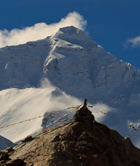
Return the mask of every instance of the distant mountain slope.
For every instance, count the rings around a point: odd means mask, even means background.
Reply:
[[[10,146],[14,146],[14,143],[7,139],[1,136],[0,137],[0,150],[3,149],[5,149]]]
[[[111,108],[111,110],[104,119],[104,123],[120,132],[124,136],[129,136],[136,145],[140,148],[140,133],[128,128],[128,124],[132,124],[139,129],[140,121],[139,117],[140,115],[140,71],[131,65],[120,60],[113,55],[107,52],[99,45],[83,32],[72,26],[59,29],[57,33],[52,36],[48,37],[43,40],[32,42],[17,46],[5,47],[0,49],[0,89],[15,88],[35,87],[36,88],[40,87],[44,79],[47,78],[55,87],[69,95],[82,99],[87,98],[90,103],[95,104],[99,103],[104,104]]]

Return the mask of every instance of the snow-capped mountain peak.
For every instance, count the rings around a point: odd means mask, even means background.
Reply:
[[[77,39],[84,40],[91,40],[92,42],[92,39],[88,36],[81,30],[74,27],[74,26],[70,26],[68,27],[60,28],[56,34],[54,36],[55,38],[64,39],[70,39],[68,40],[72,39],[70,40],[74,39],[76,39],[79,40]]]
[[[140,71],[128,63],[124,62],[105,50],[82,31],[72,26],[68,27],[60,28],[57,33],[42,40],[27,43],[22,45],[2,48],[0,50],[0,90],[11,88],[18,88],[23,89],[29,87],[39,88],[42,84],[43,80],[48,79],[52,85],[60,90],[61,92],[79,99],[88,98],[89,103],[96,104],[100,103],[106,105],[110,108],[112,108],[112,112],[103,120],[107,125],[119,131],[123,136],[130,135],[131,131],[128,130],[128,123],[134,123],[139,127],[139,121],[138,117],[140,104]],[[140,137],[136,134],[133,138],[134,140]],[[3,102],[1,106],[4,110]],[[5,93],[1,93],[2,97]]]

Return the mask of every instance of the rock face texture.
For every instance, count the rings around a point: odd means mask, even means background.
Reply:
[[[99,123],[89,124],[81,122],[76,122],[74,123],[70,123],[61,126],[57,129],[46,134],[44,133],[35,139],[31,141],[26,143],[25,145],[18,149],[14,151],[14,152],[10,157],[11,160],[15,161],[20,159],[24,162],[26,166],[140,166],[140,150],[134,146],[131,142],[129,138],[123,138],[117,131],[110,129],[104,125]]]
[[[11,154],[9,152],[13,151],[13,148],[12,147],[8,147],[8,148],[4,150],[0,150],[0,166],[25,166],[26,162],[25,164],[24,161],[20,159],[16,159],[12,160],[9,158],[9,154]]]

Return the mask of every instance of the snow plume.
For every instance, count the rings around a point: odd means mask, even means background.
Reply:
[[[47,89],[45,90],[50,90],[49,97],[48,95],[50,104],[48,108],[49,108],[48,112],[51,111],[55,111],[59,109],[64,109],[71,106],[75,106],[79,105],[83,103],[84,102],[72,96],[68,95],[64,92],[62,91],[58,88],[52,85],[50,81],[46,78],[45,78],[41,80],[41,84],[40,87],[42,90]]]
[[[35,131],[40,130],[43,118],[39,118],[14,125],[10,126],[8,125],[24,121],[33,118],[44,115],[45,112],[51,112],[66,109],[70,107],[79,105],[84,102],[74,97],[68,95],[63,92],[54,86],[52,86],[48,80],[43,80],[42,82],[42,86],[39,88],[34,88],[18,89],[14,88],[0,91],[0,109],[1,107],[0,116],[0,127],[7,126],[9,127],[4,128],[0,129],[1,134],[2,136],[7,138],[14,142],[18,142],[17,141],[22,139],[28,135],[35,132]]]
[[[125,49],[126,48],[130,46],[133,48],[138,47],[140,47],[140,36],[130,39],[127,39],[126,43],[124,45]]]
[[[73,13],[69,13],[66,17],[61,19],[58,23],[53,23],[48,25],[45,23],[38,23],[30,27],[26,27],[22,29],[14,29],[10,31],[6,30],[0,30],[0,47],[23,44],[29,41],[33,41],[46,38],[46,37],[51,35],[57,32],[59,29],[60,28],[68,26],[72,26],[72,25],[84,31],[85,28],[87,23],[86,24],[86,20],[84,20],[83,16],[76,12],[71,12]]]
[[[48,79],[44,79],[41,83],[41,87],[40,88],[36,88],[16,89],[17,88],[8,89],[0,91],[0,109],[1,107],[0,116],[0,127],[7,126],[9,126],[8,127],[0,129],[1,135],[14,142],[16,142],[37,131],[40,130],[43,118],[37,118],[33,120],[29,121],[25,121],[30,119],[44,115],[45,114],[43,113],[56,111],[66,109],[69,107],[75,106],[83,104],[83,99],[81,100],[75,97],[69,95],[62,91],[58,88],[52,85],[51,84]],[[112,109],[104,104],[99,104],[101,103],[94,105],[94,107],[93,108],[89,108],[93,113],[95,115],[95,119],[98,121],[99,119],[103,119],[107,116],[103,114],[99,111],[102,111],[106,113],[110,111]],[[25,122],[10,126],[8,125],[16,123],[24,121]],[[88,105],[92,105],[89,102]],[[56,119],[58,118],[60,117],[56,117]]]

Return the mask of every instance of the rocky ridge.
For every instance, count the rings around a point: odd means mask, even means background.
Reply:
[[[129,138],[123,138],[117,131],[110,129],[105,125],[100,123],[89,124],[81,122],[77,122],[73,123],[69,122],[69,123],[60,126],[57,130],[53,130],[47,134],[44,133],[37,137],[37,139],[30,141],[20,148],[13,152],[10,156],[11,161],[16,161],[21,162],[21,166],[23,165],[30,166],[87,166],[95,166],[93,165],[100,166],[140,166],[140,150],[134,146]],[[8,162],[4,163],[3,160],[3,166],[12,166]]]

